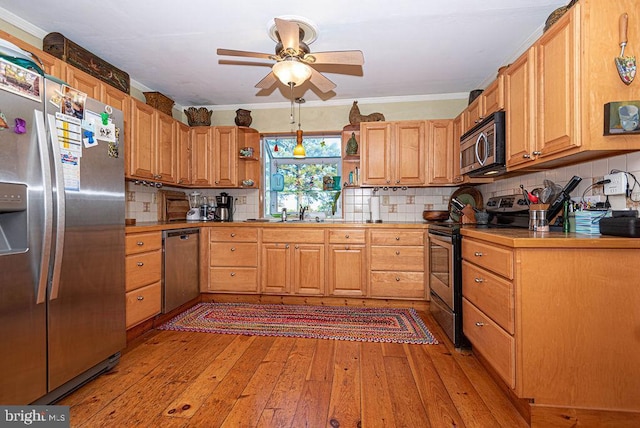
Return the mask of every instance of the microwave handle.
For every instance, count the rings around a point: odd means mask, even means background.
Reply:
[[[484,166],[487,160],[488,156],[488,141],[487,136],[483,133],[485,132],[481,132],[478,137],[475,144],[475,155],[476,159],[481,166]],[[484,158],[480,159],[479,151],[478,150],[480,143],[484,144]]]

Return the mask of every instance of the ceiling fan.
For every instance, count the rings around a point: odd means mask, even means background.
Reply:
[[[332,91],[337,85],[312,67],[317,64],[356,65],[362,65],[364,61],[363,53],[357,50],[322,52],[311,52],[308,45],[316,39],[317,32],[314,25],[304,18],[292,16],[288,17],[274,18],[275,25],[271,27],[270,32],[271,38],[277,42],[274,54],[224,49],[217,49],[217,54],[222,55],[268,59],[276,61],[271,72],[255,85],[256,88],[267,89],[274,85],[278,80],[290,87],[298,86],[307,80],[324,93]]]

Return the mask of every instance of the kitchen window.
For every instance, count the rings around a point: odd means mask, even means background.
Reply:
[[[309,207],[307,212],[311,215],[319,213],[341,216],[340,208],[337,202],[340,196],[340,185],[335,186],[339,190],[325,190],[324,177],[341,177],[341,134],[322,135],[318,134],[305,135],[303,141],[306,153],[306,158],[293,158],[293,149],[296,144],[295,133],[286,135],[263,136],[262,140],[264,149],[265,193],[264,202],[266,215],[279,215],[284,207],[290,213],[298,213],[302,207]]]

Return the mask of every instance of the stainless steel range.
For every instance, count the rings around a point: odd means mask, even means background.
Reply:
[[[461,229],[474,227],[483,228],[503,227],[512,228],[528,228],[528,206],[522,195],[507,195],[509,196],[493,197],[486,202],[486,209],[490,216],[488,225],[463,224],[452,222],[431,223],[429,227],[428,240],[428,255],[430,298],[430,312],[451,340],[456,348],[468,347],[469,343],[462,332],[462,258],[461,254],[462,238]]]

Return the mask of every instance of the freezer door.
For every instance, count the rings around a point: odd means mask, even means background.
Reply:
[[[43,252],[43,246],[50,245],[51,231],[51,196],[43,177],[47,173],[48,164],[42,162],[41,151],[46,152],[46,137],[41,104],[30,99],[0,90],[0,110],[5,114],[7,125],[11,128],[0,131],[0,183],[3,188],[0,205],[0,339],[2,343],[0,355],[0,403],[5,405],[16,404],[27,404],[46,393],[46,302],[45,297],[47,273],[48,253]],[[26,132],[21,134],[14,132],[15,118],[25,119]],[[26,197],[26,204],[11,203],[12,198]]]
[[[53,276],[49,293],[49,391],[53,390],[123,349],[126,343],[124,265],[124,223],[125,211],[124,168],[122,142],[124,138],[123,113],[114,109],[111,118],[120,130],[120,152],[118,157],[112,156],[107,143],[100,141],[97,146],[82,149],[82,156],[79,161],[79,190],[64,189],[64,177],[60,181],[61,162],[54,163],[54,174],[57,190],[56,252],[53,261]],[[93,100],[86,100],[85,112],[103,113],[106,105]],[[54,157],[60,159],[60,155],[56,152],[58,141],[52,141]],[[55,117],[48,115],[50,128],[52,119],[55,127]]]

